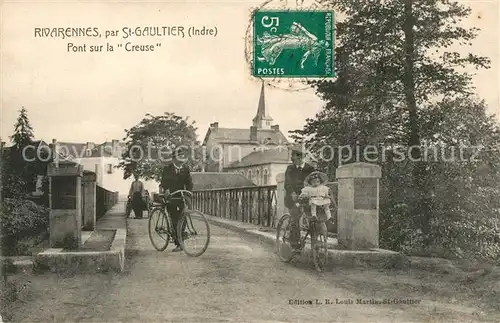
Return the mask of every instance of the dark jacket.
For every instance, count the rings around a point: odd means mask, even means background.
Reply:
[[[193,187],[192,179],[190,171],[188,166],[184,165],[177,171],[177,169],[173,163],[168,164],[170,165],[165,166],[162,172],[161,182],[160,184],[163,189],[164,190],[168,189],[171,193],[177,190],[185,190],[192,191]]]
[[[313,167],[306,163],[302,169],[300,169],[294,165],[289,165],[286,170],[285,175],[285,180],[284,184],[285,190],[285,200],[284,198],[285,207],[289,208],[289,209],[293,207],[295,202],[293,200],[291,196],[293,192],[300,194],[302,189],[304,186],[304,181],[307,176],[315,170]]]

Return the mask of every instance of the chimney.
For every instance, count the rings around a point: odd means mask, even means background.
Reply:
[[[272,125],[271,128],[273,131],[278,132],[279,132],[279,125]]]
[[[119,144],[119,140],[113,139],[112,142],[112,153],[114,157],[121,157],[119,156],[118,156],[120,152],[119,149],[120,149]]]
[[[218,127],[218,122],[215,122],[210,124],[210,128],[212,128],[217,129]]]
[[[255,126],[251,126],[250,129],[250,140],[253,141],[257,141],[257,127]]]
[[[58,152],[57,145],[57,141],[56,139],[52,139],[52,143],[51,146],[52,150],[56,153]]]

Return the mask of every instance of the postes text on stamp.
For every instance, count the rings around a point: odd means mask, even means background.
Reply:
[[[270,10],[257,10],[253,17],[253,76],[263,78],[298,78],[303,77],[334,78],[334,15],[332,11]]]

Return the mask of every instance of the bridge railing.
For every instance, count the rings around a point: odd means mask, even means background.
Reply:
[[[276,197],[277,189],[277,185],[270,185],[268,186],[257,186],[217,189],[200,190],[193,192],[193,205],[195,209],[206,214],[223,218],[233,220],[261,225],[274,228],[277,209],[277,201]]]
[[[106,212],[118,202],[118,192],[110,191],[98,185],[96,187],[96,220],[100,219]]]

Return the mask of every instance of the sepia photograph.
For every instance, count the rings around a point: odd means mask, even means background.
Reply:
[[[407,322],[500,322],[500,0],[94,0],[2,0],[0,10],[0,322]]]

